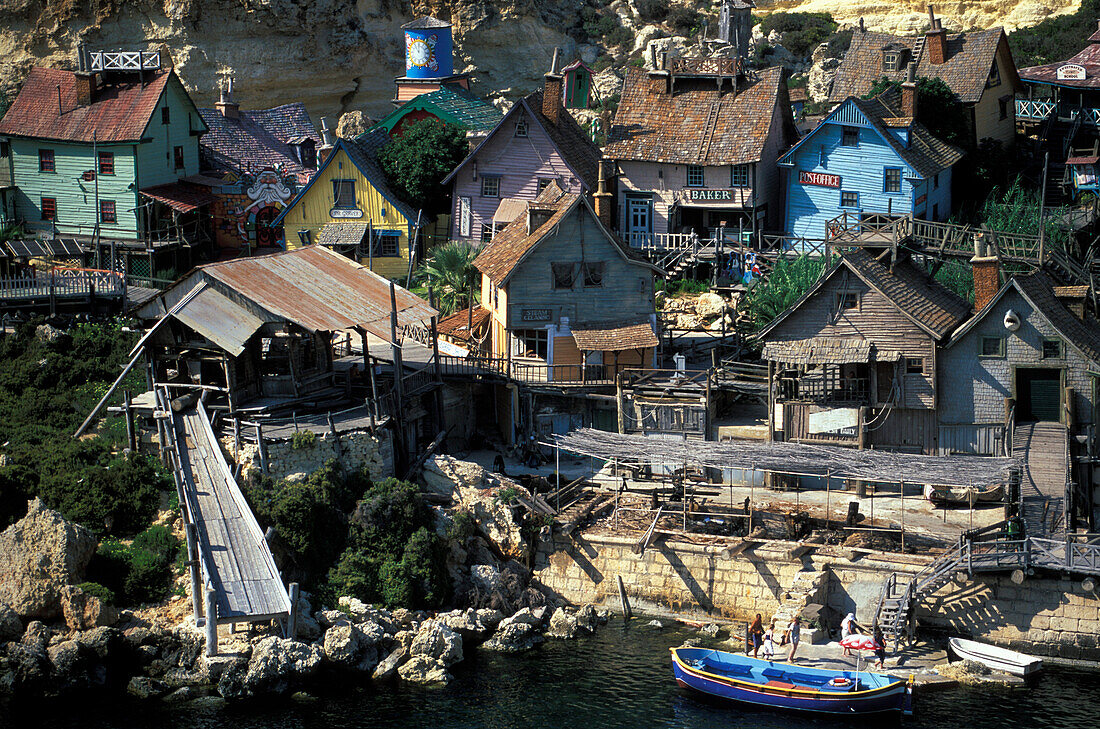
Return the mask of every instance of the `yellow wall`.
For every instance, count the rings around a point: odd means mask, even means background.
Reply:
[[[497,305],[494,307],[492,293],[493,285],[488,276],[483,274],[481,284],[481,306],[490,311],[492,316],[491,331],[492,356],[507,358],[507,336],[506,332],[507,312],[507,291],[503,288],[497,288]]]
[[[298,231],[310,230],[311,240],[316,241],[320,230],[326,223],[350,220],[333,218],[329,215],[334,203],[332,179],[355,179],[356,205],[363,211],[363,217],[351,220],[364,223],[370,220],[376,230],[400,230],[399,257],[374,258],[372,268],[374,272],[389,278],[404,277],[408,271],[408,239],[409,221],[388,201],[377,191],[350,160],[343,149],[339,149],[332,160],[317,177],[303,196],[295,202],[286,215],[283,222],[288,248],[300,247]],[[361,258],[360,263],[367,265],[368,258]],[[383,207],[386,214],[382,215]]]

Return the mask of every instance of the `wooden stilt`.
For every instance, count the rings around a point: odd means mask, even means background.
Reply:
[[[205,626],[206,640],[205,651],[207,657],[217,656],[218,650],[217,621],[217,601],[216,592],[212,589],[208,589],[205,594]]]
[[[623,609],[624,620],[629,620],[632,616],[632,612],[621,575],[617,575],[617,583],[622,611]]]
[[[288,585],[288,593],[290,604],[290,611],[288,617],[287,624],[286,637],[290,639],[296,639],[297,635],[298,613],[299,611],[298,606],[300,590],[299,583],[293,582]]]
[[[200,572],[199,551],[197,532],[197,526],[193,523],[188,523],[186,527],[186,535],[193,609],[193,614],[197,622],[203,612],[202,591],[202,584]]]

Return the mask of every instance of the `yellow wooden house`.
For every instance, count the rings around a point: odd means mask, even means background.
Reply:
[[[400,199],[391,188],[377,160],[377,153],[390,140],[385,130],[375,130],[354,139],[340,139],[310,181],[284,209],[274,223],[283,225],[287,247],[291,249],[317,243],[349,256],[378,274],[392,279],[407,276],[410,252],[417,226],[418,211]],[[421,233],[427,232],[428,222],[425,218],[421,223]]]

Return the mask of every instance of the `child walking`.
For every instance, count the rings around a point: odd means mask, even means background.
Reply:
[[[771,661],[774,657],[774,638],[775,622],[773,619],[764,635],[762,649],[763,659]]]

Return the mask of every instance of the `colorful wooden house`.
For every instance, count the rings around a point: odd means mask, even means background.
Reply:
[[[948,35],[929,5],[930,28],[923,36],[907,37],[867,31],[862,24],[852,32],[851,44],[839,67],[830,92],[830,102],[842,104],[850,97],[866,96],[874,84],[884,77],[899,82],[905,79],[907,64],[916,63],[916,77],[942,79],[955,93],[967,111],[971,137],[969,146],[976,149],[981,140],[991,138],[1011,147],[1015,138],[1016,111],[1014,99],[1023,89],[1004,30],[996,28]]]
[[[1019,70],[1024,89],[1016,101],[1016,116],[1025,131],[1035,130],[1053,115],[1056,120],[1066,125],[1079,118],[1082,131],[1095,140],[1100,130],[1100,20],[1098,27],[1086,40],[1086,46],[1079,52],[1064,60]],[[1065,133],[1055,125],[1047,135]]]
[[[653,277],[661,270],[632,256],[600,221],[584,194],[564,192],[552,183],[491,241],[474,262],[481,275],[481,306],[490,312],[489,335],[491,356],[506,363],[513,378],[526,381],[613,382],[616,373],[626,368],[653,367],[657,344]]]
[[[503,115],[492,103],[457,85],[447,84],[434,91],[420,95],[408,101],[380,121],[374,128],[384,129],[394,138],[400,137],[410,124],[427,119],[436,119],[446,124],[462,127],[471,139],[482,139],[499,123]]]
[[[778,164],[786,169],[786,205],[784,230],[794,236],[818,240],[827,238],[829,222],[846,213],[857,218],[868,214],[907,215],[938,221],[946,220],[952,212],[952,168],[963,156],[962,151],[933,136],[923,125],[916,121],[916,83],[906,82],[901,94],[891,91],[869,100],[851,97],[834,109],[823,121],[780,159]]]
[[[303,104],[297,102],[263,110],[242,110],[233,98],[231,80],[214,109],[200,109],[199,113],[209,130],[201,140],[200,155],[203,174],[211,178],[209,183],[216,199],[211,208],[216,244],[222,254],[248,253],[261,249],[285,248],[284,232],[273,223],[284,207],[311,178],[318,168],[318,150],[321,140]]]
[[[776,160],[797,138],[783,68],[769,68],[748,77],[740,59],[678,58],[667,64],[658,59],[657,70],[629,69],[604,155],[618,166],[617,231],[633,246],[650,246],[671,234],[696,234],[705,239],[712,238],[717,227],[731,227],[753,232],[778,228],[782,219],[781,185]]]
[[[592,82],[593,72],[579,59],[561,69],[564,85],[564,105],[566,109],[586,109],[590,106],[594,89]]]
[[[844,253],[797,302],[759,332],[764,357],[769,363],[768,439],[861,447],[885,448],[935,454],[938,446],[937,409],[947,401],[937,376],[937,351],[969,313],[969,305],[930,277],[927,272],[905,257],[891,266],[862,248]]]
[[[354,139],[339,139],[314,175],[273,221],[273,225],[282,226],[285,232],[287,247],[291,249],[316,243],[333,248],[368,266],[374,272],[390,278],[407,276],[411,249],[417,229],[418,212],[399,198],[393,191],[377,160],[377,152],[390,141],[384,130],[376,129]]]
[[[0,138],[6,138],[11,160],[11,182],[19,189],[15,197],[16,215],[28,229],[91,237],[98,226],[101,238],[124,240],[174,238],[194,233],[205,226],[205,209],[213,200],[206,189],[186,183],[185,178],[199,173],[199,138],[208,129],[173,69],[166,51],[89,52],[80,46],[77,72],[46,68],[33,68],[0,124]]]
[[[556,184],[569,193],[591,194],[596,191],[600,151],[563,105],[563,76],[556,71],[557,53],[551,71],[546,75],[544,88],[518,101],[489,134],[442,182],[452,186],[453,194],[451,225],[451,238],[486,242],[492,239],[494,232],[508,224],[525,202],[532,201],[549,185]]]

